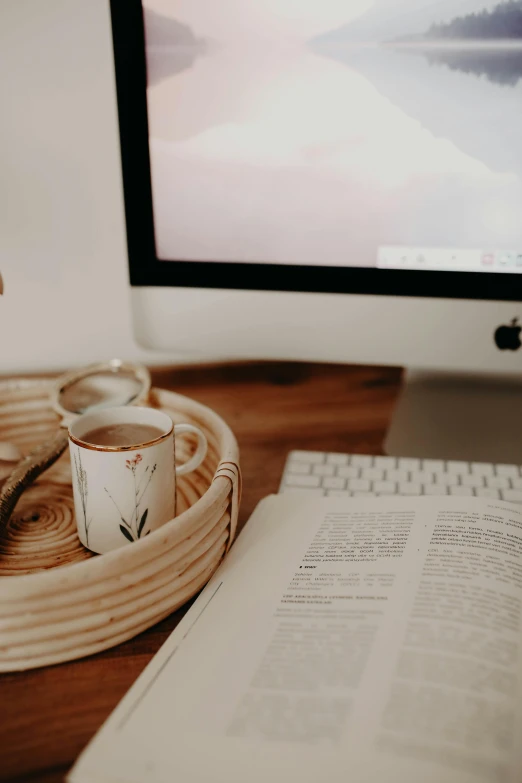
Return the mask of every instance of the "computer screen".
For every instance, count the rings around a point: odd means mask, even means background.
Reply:
[[[155,248],[157,260],[263,265],[400,269],[455,272],[522,273],[522,1],[513,0],[265,0],[143,0],[150,169]]]

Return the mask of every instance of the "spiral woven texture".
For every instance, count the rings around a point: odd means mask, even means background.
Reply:
[[[206,583],[222,559],[235,533],[240,493],[239,456],[234,434],[215,412],[186,397],[158,389],[151,390],[150,404],[167,412],[175,423],[190,422],[204,430],[209,446],[207,457],[199,469],[178,480],[177,517],[144,539],[104,555],[94,555],[82,546],[76,534],[69,456],[67,451],[21,498],[6,528],[0,532],[0,672],[33,668],[76,658],[106,649],[141,632],[186,602]],[[24,454],[54,434],[60,421],[49,405],[50,381],[21,380],[0,382],[0,440],[16,444]],[[176,456],[180,464],[190,458],[196,447],[196,437],[188,435],[176,439]]]
[[[27,574],[89,558],[92,554],[80,544],[76,532],[73,503],[71,493],[66,485],[49,486],[45,481],[26,490],[7,526],[0,534],[0,577],[5,576]]]

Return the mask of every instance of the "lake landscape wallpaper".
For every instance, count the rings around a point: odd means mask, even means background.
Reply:
[[[375,266],[379,246],[522,248],[522,0],[263,0],[146,0],[144,7],[146,38],[150,145],[157,252],[160,258],[339,266]]]

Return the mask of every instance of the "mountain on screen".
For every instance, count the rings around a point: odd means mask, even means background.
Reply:
[[[522,0],[510,0],[502,2],[493,9],[458,17],[451,22],[439,24],[433,24],[422,38],[430,40],[452,39],[461,40],[487,40],[522,39]]]
[[[157,13],[149,9],[144,9],[144,19],[147,56],[147,84],[151,86],[183,71],[187,70],[193,66],[198,56],[205,52],[206,42],[197,38],[189,26],[169,17]]]
[[[322,45],[337,45],[366,42],[381,42],[423,35],[434,26],[448,26],[457,18],[492,10],[499,3],[492,0],[401,0],[377,0],[370,10],[354,21],[320,36],[314,39],[312,43]]]
[[[160,14],[145,7],[144,12],[144,18],[146,42],[147,47],[194,46],[198,44],[198,40],[189,26],[169,17]]]

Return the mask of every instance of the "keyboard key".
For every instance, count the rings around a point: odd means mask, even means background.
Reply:
[[[498,489],[509,489],[509,478],[502,476],[494,476],[487,479],[487,486],[491,488]]]
[[[346,487],[346,479],[338,477],[325,477],[322,483],[323,488],[327,490],[344,490]]]
[[[395,482],[389,481],[375,481],[372,489],[380,494],[396,494],[397,490],[397,486]]]
[[[451,474],[469,474],[469,464],[464,461],[447,461],[447,472]]]
[[[399,494],[404,495],[422,495],[422,490],[420,483],[409,482],[401,482],[398,486]]]
[[[319,476],[333,476],[335,473],[335,466],[326,464],[314,464],[312,470],[312,474]]]
[[[326,490],[326,496],[333,497],[339,497],[344,498],[352,496],[352,493],[346,490],[336,490],[330,489],[332,490]]]
[[[357,478],[359,475],[359,469],[355,467],[349,466],[345,466],[337,468],[337,476],[344,478]]]
[[[463,486],[458,486],[453,486],[449,487],[449,491],[451,495],[456,496],[473,496],[473,490],[471,487]]]
[[[425,495],[431,495],[436,496],[447,495],[447,487],[442,484],[429,484],[423,486],[423,491]]]
[[[371,487],[370,481],[366,479],[348,479],[348,490],[356,492],[354,491],[360,492],[358,491],[368,492]]]
[[[471,463],[471,471],[474,475],[483,476],[494,476],[494,466],[490,464],[484,463]]]
[[[395,457],[385,456],[378,456],[374,458],[374,466],[379,469],[384,470],[392,469],[396,467],[396,461],[397,461]]]
[[[302,488],[309,487],[311,488],[320,486],[320,477],[312,475],[298,475],[288,474],[285,480],[285,484],[290,487],[300,487]]]
[[[385,479],[391,481],[396,482],[409,481],[409,472],[405,470],[401,469],[392,469],[385,471]]]
[[[512,465],[498,464],[496,466],[496,472],[497,476],[504,476],[510,478],[519,478],[520,474],[517,466]]]
[[[324,452],[304,451],[299,450],[295,450],[290,453],[290,459],[293,461],[302,461],[314,464],[320,464],[324,462],[326,456]]]
[[[344,454],[331,453],[327,455],[326,460],[327,464],[334,465],[346,465],[348,461],[348,455]]]
[[[361,471],[361,478],[365,478],[373,481],[382,480],[384,476],[384,471],[379,468],[371,467],[373,468],[363,468]]]
[[[441,473],[445,471],[444,460],[427,459],[423,459],[422,462],[422,469],[434,473]]]
[[[398,458],[398,469],[409,471],[413,471],[420,470],[421,466],[420,464],[420,460],[416,458]]]
[[[459,478],[458,474],[442,473],[440,474],[435,474],[435,483],[440,484],[446,486],[456,486],[459,482]]]
[[[312,467],[310,463],[302,462],[290,462],[287,467],[287,472],[295,474],[309,474],[311,471],[311,467]]]
[[[504,500],[509,502],[518,503],[522,503],[522,492],[520,491],[508,489],[509,490],[502,490],[501,495]]]
[[[415,483],[426,484],[430,484],[434,483],[434,477],[433,473],[423,470],[417,471],[411,471],[410,476],[410,481]]]
[[[366,455],[353,455],[350,461],[350,465],[361,468],[368,468],[373,466],[373,457]]]
[[[474,474],[470,474],[468,475],[461,475],[461,482],[464,487],[465,486],[475,488],[484,487],[484,480],[483,476],[478,475]]]
[[[477,488],[475,494],[479,497],[495,499],[499,499],[500,495],[500,490],[487,487],[483,487],[481,488]]]
[[[511,479],[511,482],[513,489],[522,490],[522,478],[515,478]]]

